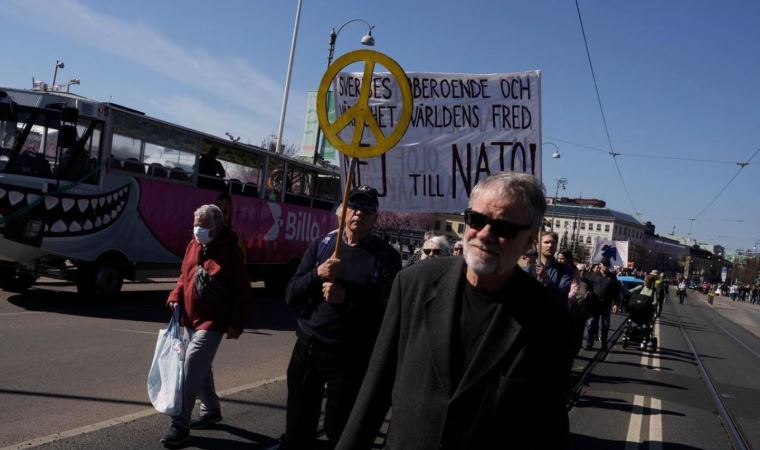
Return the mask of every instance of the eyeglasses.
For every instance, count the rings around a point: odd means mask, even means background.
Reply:
[[[375,214],[378,210],[377,206],[357,203],[349,203],[347,206],[355,211],[360,211],[366,214]]]
[[[434,255],[439,255],[440,253],[440,249],[437,248],[433,249],[427,248],[429,249],[424,249],[422,250],[425,255],[430,255],[431,253]]]
[[[527,230],[531,228],[532,224],[515,224],[502,219],[492,219],[485,215],[468,208],[465,212],[464,215],[465,224],[478,231],[483,229],[486,225],[490,225],[492,233],[499,237],[507,239],[513,239],[519,232]]]

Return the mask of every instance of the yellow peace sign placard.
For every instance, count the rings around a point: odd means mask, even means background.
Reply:
[[[378,156],[393,148],[405,134],[411,119],[413,100],[411,91],[405,73],[398,63],[386,55],[373,50],[357,50],[341,56],[329,67],[321,80],[317,96],[317,114],[319,123],[325,136],[332,145],[341,152],[356,158],[368,158]],[[370,90],[375,64],[383,65],[394,76],[401,91],[402,109],[396,128],[387,136],[383,134],[369,107]],[[340,71],[348,65],[363,61],[365,65],[358,101],[331,123],[328,118],[326,97],[331,84]],[[359,146],[366,125],[375,137],[376,144],[372,146]],[[353,135],[350,142],[345,142],[338,136],[339,132],[354,121]]]

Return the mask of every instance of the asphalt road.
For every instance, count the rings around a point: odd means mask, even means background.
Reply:
[[[159,449],[158,439],[168,428],[168,418],[153,411],[147,400],[145,380],[158,330],[169,318],[162,305],[170,285],[130,285],[122,300],[109,304],[83,304],[69,288],[58,284],[38,287],[23,296],[0,293],[0,399],[4,407],[0,413],[0,448],[83,449]],[[596,364],[570,414],[572,442],[576,450],[615,449],[731,449],[724,427],[680,327],[684,328],[721,395],[752,446],[760,449],[760,338],[753,330],[760,327],[760,307],[719,298],[709,306],[701,295],[691,291],[684,305],[669,301],[658,323],[659,351],[651,352],[614,345],[604,359]],[[207,430],[194,431],[187,448],[220,449],[277,449],[277,437],[284,431],[286,390],[284,375],[293,341],[294,316],[277,297],[267,296],[261,288],[256,288],[257,308],[247,331],[239,341],[224,341],[215,365],[217,388],[222,395],[224,421]],[[596,354],[582,350],[573,368],[580,373]],[[626,318],[616,314],[614,325]]]
[[[105,420],[148,411],[152,408],[147,397],[146,380],[159,328],[165,328],[169,318],[164,302],[172,284],[130,284],[119,300],[102,304],[82,302],[71,287],[61,283],[49,283],[36,286],[23,295],[0,292],[0,405],[0,448],[26,441],[92,425]],[[294,341],[295,315],[284,306],[283,300],[267,294],[261,286],[254,284],[255,307],[253,317],[241,339],[224,341],[215,360],[215,380],[218,391],[235,391],[270,380],[283,379]],[[166,417],[155,416],[164,433],[167,423]],[[115,448],[119,446],[109,445],[99,448]],[[74,445],[70,448],[89,448]],[[129,443],[124,448],[135,448]]]
[[[734,303],[724,297],[717,299],[715,305],[708,305],[705,296],[689,290],[689,296],[682,306],[677,300],[666,303],[655,332],[659,339],[660,350],[652,352],[629,348],[624,350],[619,342],[587,380],[587,386],[577,405],[571,412],[572,441],[577,449],[674,449],[683,450],[706,449],[733,449],[706,384],[681,329],[686,332],[708,373],[715,382],[717,392],[742,429],[751,448],[760,448],[760,338],[736,323],[741,323],[751,329],[760,324],[760,306]]]

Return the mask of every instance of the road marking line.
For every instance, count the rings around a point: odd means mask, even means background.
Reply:
[[[23,315],[26,315],[41,314],[41,312],[14,312],[12,313],[0,313],[0,316]]]
[[[637,450],[639,447],[641,431],[644,397],[640,395],[635,395],[628,428],[626,440],[626,450]]]
[[[112,328],[109,330],[116,331],[127,332],[131,333],[146,334],[157,336],[159,332],[155,331],[144,331],[140,330],[120,329],[116,329]]]
[[[47,444],[56,441],[94,432],[117,425],[121,425],[154,415],[159,413],[154,409],[146,409],[135,413],[103,421],[77,428],[11,445],[6,447],[0,448],[0,450],[16,450],[32,448]],[[287,378],[284,375],[245,385],[232,388],[219,392],[219,396],[223,397],[269,384],[283,381]]]
[[[657,398],[651,398],[649,424],[649,450],[662,450],[662,416],[661,412],[662,404],[661,400]]]
[[[654,350],[651,357],[652,363],[652,369],[656,371],[661,371],[661,362],[659,354],[654,355]],[[657,339],[657,351],[659,351],[661,344],[660,325],[660,321],[658,317],[654,329],[654,335]]]

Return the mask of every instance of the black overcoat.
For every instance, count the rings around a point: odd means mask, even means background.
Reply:
[[[507,293],[499,305],[469,367],[457,385],[451,380],[452,333],[458,330],[456,299],[465,280],[465,265],[462,256],[425,261],[400,272],[394,282],[386,313],[360,393],[337,449],[369,449],[389,407],[393,408],[386,444],[387,449],[545,449],[565,449],[568,441],[568,419],[566,405],[568,379],[569,317],[547,289],[517,267],[507,283]]]

